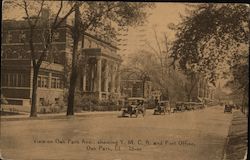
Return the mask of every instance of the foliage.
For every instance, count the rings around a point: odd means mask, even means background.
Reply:
[[[239,53],[242,48],[247,48],[249,35],[248,23],[249,19],[249,9],[247,5],[243,4],[199,4],[187,9],[188,14],[186,16],[182,16],[182,22],[171,29],[177,30],[176,35],[176,39],[173,44],[171,57],[174,59],[173,63],[178,62],[182,70],[186,71],[190,70],[196,73],[201,73],[206,75],[213,84],[224,72],[229,72],[225,69],[228,60],[230,61],[233,57]]]
[[[99,103],[98,99],[94,96],[83,96],[79,94],[74,95],[76,96],[75,99],[75,109],[78,110],[91,110],[91,107],[95,105],[99,105]]]
[[[96,96],[94,96],[88,95],[90,96],[85,95],[85,96],[78,94],[76,94],[75,101],[75,106],[74,110],[77,112],[82,111],[112,111],[119,110],[121,107],[121,105],[117,105],[117,104],[111,101],[107,100],[98,100]]]

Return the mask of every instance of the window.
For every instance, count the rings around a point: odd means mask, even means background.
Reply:
[[[39,88],[41,85],[41,78],[42,77],[38,76],[38,82],[37,83],[39,84],[37,84]]]
[[[22,30],[19,36],[19,42],[24,43],[26,39],[26,35]]]
[[[6,41],[6,43],[11,43],[12,39],[12,35],[11,32],[7,32]]]
[[[51,82],[51,88],[63,88],[64,86],[63,87],[63,82],[62,78],[58,77],[52,77]]]
[[[4,74],[3,77],[3,83],[2,81],[3,86],[14,87],[23,87],[25,85],[24,82],[24,75],[20,73],[6,73],[8,74]]]
[[[92,41],[89,41],[89,47],[87,48],[91,48],[92,46]]]
[[[56,88],[56,78],[52,78],[51,81],[51,88]]]
[[[45,99],[44,98],[40,98],[39,101],[40,105],[43,106],[45,105]]]
[[[60,36],[60,33],[58,32],[54,32],[53,37],[53,41],[55,41],[59,40]]]
[[[55,98],[55,104],[59,104],[59,98]]]
[[[49,80],[48,82],[48,76],[43,75],[39,75],[41,76],[38,76],[38,87],[43,88],[48,88],[48,84]]]

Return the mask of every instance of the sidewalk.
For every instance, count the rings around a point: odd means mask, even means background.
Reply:
[[[222,160],[245,160],[247,159],[246,156],[247,147],[248,143],[248,121],[247,117],[243,113],[238,110],[233,112],[233,116],[232,123],[229,130],[228,138],[227,143],[225,147],[224,159]],[[244,159],[245,156],[246,159],[245,159]]]
[[[103,111],[89,112],[85,111],[87,112],[74,113],[76,114],[73,116],[66,116],[66,113],[58,113],[42,114],[38,114],[38,116],[37,117],[33,117],[31,118],[28,113],[22,115],[18,115],[2,116],[0,117],[0,121],[11,121],[28,120],[40,120],[57,119],[64,119],[76,117],[84,117],[106,115],[118,115],[119,113],[119,111]]]

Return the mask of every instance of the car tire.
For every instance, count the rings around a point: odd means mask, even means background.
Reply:
[[[135,114],[137,119],[138,116],[138,111],[139,113],[138,109]]]

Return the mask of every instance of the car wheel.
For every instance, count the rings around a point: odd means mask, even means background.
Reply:
[[[145,111],[142,112],[143,118],[145,115]]]
[[[125,116],[125,112],[123,111],[121,115],[123,118]]]
[[[137,118],[138,116],[139,111],[137,110],[135,114],[136,116]]]

